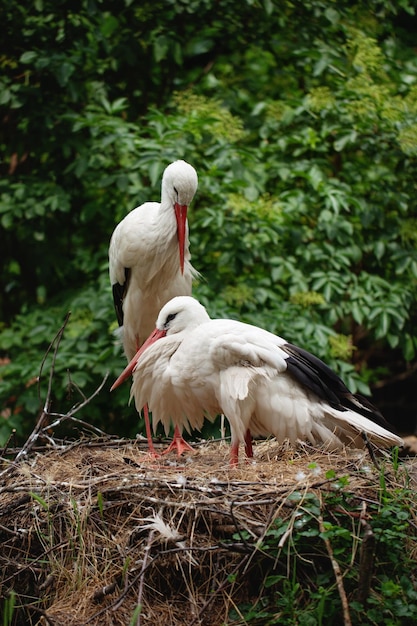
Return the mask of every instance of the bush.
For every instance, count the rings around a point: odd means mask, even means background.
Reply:
[[[0,184],[0,235],[3,243],[0,351],[10,362],[1,368],[2,439],[16,426],[23,435],[39,403],[36,386],[27,384],[36,376],[45,351],[69,309],[73,311],[55,366],[57,376],[69,369],[74,382],[89,396],[107,370],[114,376],[123,366],[123,358],[114,347],[114,318],[107,275],[107,247],[114,225],[131,209],[149,199],[158,199],[163,168],[175,158],[184,158],[198,169],[199,189],[189,214],[193,263],[204,277],[194,290],[212,315],[237,317],[276,332],[316,353],[334,367],[353,390],[369,393],[374,381],[407,376],[416,353],[417,214],[414,201],[417,145],[417,68],[410,25],[403,20],[415,10],[405,0],[398,9],[389,2],[369,4],[295,3],[283,6],[270,2],[223,3],[221,8],[211,2],[173,2],[161,13],[159,4],[120,3],[118,14],[84,1],[76,14],[65,0],[59,4],[37,3],[33,13],[11,2],[2,7],[8,35],[4,43],[1,146],[7,155]],[[125,407],[127,392],[111,396],[105,390],[88,407],[88,418],[105,427],[118,417],[135,414]],[[66,377],[53,387],[57,406],[66,404]]]

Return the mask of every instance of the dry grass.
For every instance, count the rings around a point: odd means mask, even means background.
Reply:
[[[229,447],[223,443],[211,442],[196,446],[196,452],[178,460],[173,454],[152,461],[141,444],[128,441],[96,441],[92,440],[36,452],[15,464],[4,460],[0,491],[1,597],[6,598],[12,588],[16,594],[18,624],[91,625],[182,625],[217,626],[227,621],[230,609],[244,602],[256,600],[266,557],[258,547],[276,517],[289,518],[294,512],[293,492],[322,494],[335,488],[335,477],[349,477],[349,492],[356,495],[359,512],[366,499],[378,500],[380,470],[373,465],[367,452],[350,451],[338,455],[304,445],[296,450],[271,440],[255,445],[255,463],[247,464],[242,461],[237,469],[229,470]],[[413,459],[407,461],[407,470],[395,471],[386,460],[385,477],[393,488],[402,487],[415,470]]]

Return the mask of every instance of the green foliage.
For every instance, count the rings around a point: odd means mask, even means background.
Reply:
[[[2,626],[10,626],[13,624],[14,620],[13,616],[15,611],[16,595],[12,589],[9,594],[3,601],[3,617]]]
[[[35,379],[46,349],[69,309],[73,313],[55,365],[54,406],[62,411],[74,400],[68,396],[69,379],[89,396],[109,370],[111,378],[123,368],[123,357],[114,345],[114,317],[107,275],[107,247],[113,227],[130,210],[148,199],[158,200],[161,174],[170,161],[183,157],[197,167],[200,187],[189,214],[192,261],[203,277],[194,292],[214,316],[236,317],[276,332],[316,353],[338,371],[351,388],[368,394],[377,377],[402,373],[416,357],[417,230],[416,187],[417,65],[411,26],[415,8],[409,1],[357,3],[244,1],[177,0],[135,3],[121,0],[113,8],[81,0],[76,12],[70,2],[36,2],[30,12],[22,4],[5,1],[0,12],[5,27],[1,48],[0,204],[1,269],[3,286],[0,296],[0,355],[11,361],[0,369],[0,440],[5,441],[13,427],[22,437],[40,404]],[[88,407],[88,418],[109,430],[131,432],[136,419],[133,407],[126,407],[128,390],[109,395],[106,387]]]
[[[347,598],[352,624],[383,624],[387,626],[412,625],[417,617],[417,593],[413,559],[410,553],[410,531],[414,524],[410,507],[413,494],[408,489],[382,490],[379,503],[350,490],[346,477],[338,477],[330,470],[327,478],[332,480],[330,489],[317,491],[306,489],[293,492],[287,500],[280,516],[275,518],[256,545],[264,560],[256,599],[251,604],[239,606],[230,612],[230,624],[273,624],[313,626],[339,624],[343,610],[340,592],[335,580],[335,573],[330,561],[329,549],[341,572],[343,588]],[[364,605],[357,600],[361,567],[360,548],[363,538],[361,516],[366,501],[366,519],[375,537],[374,563],[371,589]],[[248,533],[244,538],[247,546],[254,540]],[[235,540],[243,540],[237,534]]]

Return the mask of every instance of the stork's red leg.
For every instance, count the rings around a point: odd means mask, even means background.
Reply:
[[[247,429],[245,436],[245,450],[247,459],[249,459],[253,458],[253,454],[252,439],[251,433],[249,429]]]
[[[148,443],[148,447],[150,456],[154,458],[158,458],[160,456],[156,451],[153,444],[152,435],[150,424],[148,407],[146,404],[143,409],[144,413],[144,417],[146,433]]]
[[[152,434],[149,417],[149,412],[148,407],[146,404],[143,408],[146,434],[148,443],[149,454],[153,458],[157,458],[160,456],[156,451],[153,444]],[[136,336],[136,349],[139,350],[140,346],[139,336]]]
[[[174,435],[173,440],[166,450],[161,454],[167,454],[172,451],[176,450],[179,457],[184,451],[193,451],[193,449],[183,438],[177,426],[176,426],[174,431]]]
[[[238,464],[239,441],[234,441],[236,442],[232,442],[230,454],[230,468],[236,468]],[[244,440],[245,444],[245,451],[247,459],[253,458],[253,454],[252,439],[251,433],[249,429],[247,429]]]
[[[236,468],[238,464],[239,441],[240,440],[236,440],[238,441],[232,443],[231,447],[230,456],[230,461],[229,463],[231,468]]]

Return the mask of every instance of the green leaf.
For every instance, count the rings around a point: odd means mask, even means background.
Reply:
[[[30,64],[34,62],[38,55],[35,51],[25,51],[20,57],[20,62],[24,64]]]

